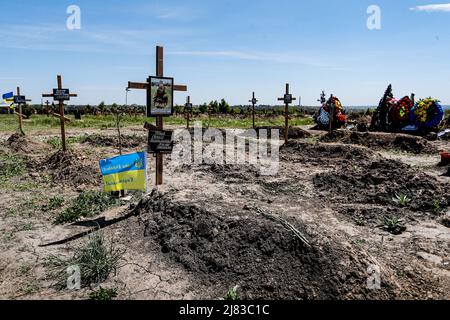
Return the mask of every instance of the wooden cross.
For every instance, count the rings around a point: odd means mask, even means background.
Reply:
[[[256,127],[255,122],[255,106],[258,101],[255,96],[255,92],[253,92],[252,96],[252,100],[251,100],[248,102],[252,103],[252,115],[253,125],[253,129],[257,128]]]
[[[285,105],[285,123],[284,138],[286,143],[288,142],[289,134],[289,104],[290,104],[297,99],[295,97],[294,99],[291,93],[290,95],[289,85],[287,82],[286,86],[286,90],[285,94],[283,98],[278,98],[278,101],[284,101]]]
[[[156,46],[156,77],[164,77],[164,49],[160,46]],[[150,77],[146,83],[128,82],[128,89],[141,89],[147,91],[147,103],[150,104],[151,98],[151,90]],[[163,185],[163,155],[159,153],[156,156],[156,185]],[[164,127],[164,116],[156,116],[156,124],[157,130],[163,131]],[[187,91],[187,86],[183,85],[173,85],[174,91]]]
[[[62,86],[62,79],[61,75],[57,75],[57,82],[58,88],[53,90],[54,94],[43,94],[42,97],[51,97],[56,101],[58,101],[59,105],[60,112],[59,115],[54,114],[52,115],[59,116],[60,120],[61,132],[61,135],[63,152],[67,151],[66,141],[65,130],[65,122],[70,120],[64,116],[64,101],[69,101],[71,97],[76,97],[79,95],[75,94],[70,94],[70,93],[64,97],[55,94],[55,92],[58,93],[58,91],[64,90]]]
[[[14,102],[18,105],[19,110],[18,112],[14,111],[14,113],[18,116],[19,124],[19,130],[22,135],[24,135],[23,126],[23,119],[22,108],[22,104],[26,104],[27,101],[32,101],[30,100],[25,98],[25,96],[22,97],[24,99],[21,101],[16,103],[17,100],[15,99],[20,99],[21,97],[21,96],[20,87],[17,87],[17,94],[14,98]]]
[[[331,135],[333,130],[333,126],[335,113],[335,106],[333,100],[333,95],[332,93],[330,98],[329,113],[329,134]]]
[[[192,111],[193,107],[190,100],[190,96],[188,96],[186,101],[185,108],[186,117],[187,123],[187,129],[191,128],[190,127],[190,115]]]

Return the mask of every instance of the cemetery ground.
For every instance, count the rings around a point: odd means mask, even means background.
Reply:
[[[176,167],[165,157],[164,185],[146,195],[138,192],[129,192],[130,199],[120,201],[102,193],[98,160],[119,154],[113,118],[86,118],[81,122],[67,124],[69,152],[60,153],[59,120],[43,116],[24,121],[25,138],[15,134],[17,119],[1,115],[0,120],[0,178],[2,182],[0,197],[0,299],[292,299],[450,299],[450,206],[449,178],[444,176],[448,168],[439,166],[439,151],[450,149],[450,141],[429,141],[416,137],[393,134],[338,131],[332,135],[310,130],[309,119],[292,120],[291,140],[280,149],[280,170],[277,176],[264,177],[256,167],[231,165],[188,165]],[[123,138],[124,153],[146,150],[147,133],[143,127],[144,118],[131,118],[124,121]],[[82,276],[82,290],[66,290],[67,266],[80,265]],[[215,128],[250,127],[252,123],[230,118],[213,118],[210,125]],[[169,129],[184,128],[184,118],[171,118],[166,122]],[[283,125],[281,118],[274,120],[258,119],[258,125],[266,126]],[[377,281],[367,272],[377,269],[380,273],[381,287],[370,287]],[[150,161],[150,182],[154,184],[154,163]]]

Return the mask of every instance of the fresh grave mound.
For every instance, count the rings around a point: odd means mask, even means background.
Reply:
[[[204,164],[199,167],[200,171],[204,172],[209,173],[215,176],[218,180],[226,182],[241,182],[252,183],[261,176],[260,170],[253,165],[215,164],[208,165]]]
[[[290,127],[288,130],[289,139],[301,139],[311,137],[311,133],[307,131],[300,128]],[[261,126],[263,127],[258,127],[255,129],[259,137],[260,132],[264,130],[268,131],[267,132],[267,137],[271,139],[271,130],[278,130],[280,139],[283,139],[284,137],[285,128],[280,126]]]
[[[414,169],[410,166],[395,160],[381,159],[370,163],[356,163],[342,167],[332,171],[316,175],[313,180],[315,188],[320,191],[329,193],[333,196],[332,199],[337,202],[364,203],[379,205],[395,205],[396,196],[405,196],[411,200],[404,204],[409,209],[414,211],[436,213],[437,208],[442,209],[447,207],[450,202],[450,194],[448,190],[448,186],[441,183],[435,178]]]
[[[13,151],[19,153],[31,154],[44,151],[43,150],[49,149],[46,144],[31,140],[30,138],[24,135],[16,133],[10,136],[6,142],[6,145]]]
[[[396,235],[402,234],[406,229],[405,224],[416,217],[421,215],[401,207],[387,206],[382,207],[378,206],[360,206],[353,204],[350,205],[339,205],[337,211],[344,216],[350,218],[356,225],[363,226],[368,226],[376,229],[377,227]]]
[[[119,148],[119,141],[117,136],[105,136],[97,134],[89,135],[84,138],[83,142],[94,146],[101,147],[112,147]],[[123,148],[136,148],[145,145],[147,141],[145,136],[129,135],[122,135],[121,140],[121,144]]]
[[[152,239],[159,245],[163,254],[192,273],[202,284],[213,287],[218,296],[223,296],[230,287],[239,286],[238,291],[243,299],[358,299],[369,298],[386,299],[396,296],[390,282],[383,282],[381,290],[368,290],[366,284],[367,278],[366,271],[371,260],[357,251],[353,253],[325,235],[308,231],[302,221],[290,220],[291,225],[309,241],[309,246],[297,237],[295,233],[277,220],[268,218],[268,214],[261,211],[251,212],[236,208],[222,208],[216,213],[190,204],[175,202],[167,195],[155,191],[139,203],[136,209],[145,225],[144,237]]]
[[[317,143],[313,144],[305,142],[290,141],[281,148],[280,153],[281,160],[285,161],[299,163],[307,163],[313,165],[339,165],[350,164],[354,162],[361,163],[371,162],[373,160],[379,158],[379,155],[366,148],[350,145]]]
[[[417,154],[424,153],[434,154],[439,151],[424,138],[402,134],[398,134],[370,133],[352,132],[344,130],[337,130],[322,137],[320,141],[325,143],[336,142],[338,143],[353,144],[365,146],[375,150],[384,150],[393,149]]]
[[[450,165],[446,173],[443,174],[443,176],[448,177],[450,177]]]
[[[53,154],[44,161],[43,165],[49,172],[54,182],[57,183],[67,184],[78,187],[85,185],[101,185],[101,177],[99,168],[88,163],[85,158],[77,154],[71,150],[67,151],[59,151]]]

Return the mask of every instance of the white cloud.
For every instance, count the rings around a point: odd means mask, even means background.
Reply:
[[[429,12],[450,12],[450,3],[446,3],[448,4],[433,4],[418,6],[409,9],[414,11]]]
[[[171,55],[196,56],[200,57],[204,57],[221,58],[219,57],[227,58],[244,60],[259,61],[265,61],[281,63],[295,63],[309,65],[319,67],[327,67],[323,63],[319,62],[315,59],[313,59],[294,53],[271,53],[235,51],[170,51],[166,54]]]

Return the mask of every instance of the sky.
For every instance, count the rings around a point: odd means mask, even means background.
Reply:
[[[175,93],[175,103],[183,104],[188,94],[194,104],[224,98],[233,105],[248,104],[254,90],[261,104],[277,104],[277,98],[284,94],[285,83],[290,83],[292,95],[302,97],[302,105],[317,105],[321,91],[337,96],[346,106],[377,105],[387,86],[392,83],[395,95],[400,98],[414,92],[418,98],[432,96],[450,106],[450,3],[408,0],[246,0],[167,0],[163,1],[143,0],[71,0],[18,0],[1,2],[2,18],[0,22],[0,93],[11,91],[20,86],[23,93],[37,104],[41,103],[41,93],[49,93],[56,85],[56,74],[62,74],[64,86],[80,96],[70,102],[74,104],[125,103],[125,89],[129,81],[142,82],[155,73],[155,46],[160,45],[165,47],[165,65],[164,76],[175,78],[175,83],[188,85],[189,91]],[[67,10],[73,4],[80,8],[80,29],[71,30],[67,28],[67,20],[73,21]],[[128,95],[128,103],[145,104],[145,91],[133,90]],[[380,9],[380,28],[368,28],[368,20],[373,23],[373,11],[367,9],[374,4]]]

